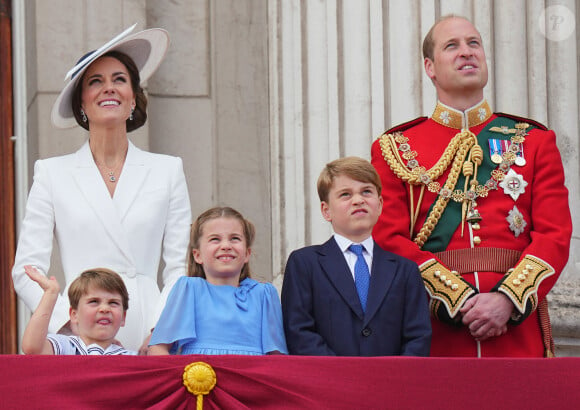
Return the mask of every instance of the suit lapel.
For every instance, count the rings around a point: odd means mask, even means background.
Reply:
[[[116,188],[113,202],[118,210],[121,222],[125,217],[139,193],[142,189],[145,181],[149,173],[150,167],[146,163],[143,152],[135,146],[129,141],[127,156],[117,188]]]
[[[371,278],[365,319],[365,323],[368,323],[380,307],[390,288],[395,277],[396,265],[394,261],[388,253],[387,253],[375,243],[373,251],[373,260],[371,274]]]
[[[320,264],[325,274],[345,301],[362,321],[364,315],[362,311],[362,308],[352,275],[343,254],[334,238],[332,238],[320,247],[319,258]]]
[[[75,165],[72,170],[73,176],[78,188],[97,217],[97,221],[101,223],[109,235],[111,239],[120,249],[130,262],[134,265],[133,257],[130,250],[129,243],[122,225],[119,213],[110,195],[91,154],[88,142],[76,153]]]

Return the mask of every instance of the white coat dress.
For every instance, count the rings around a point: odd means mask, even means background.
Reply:
[[[24,271],[24,265],[34,265],[45,274],[49,269],[54,237],[58,243],[67,287],[57,302],[50,323],[49,332],[55,333],[69,320],[68,285],[84,270],[97,267],[106,267],[120,274],[126,284],[130,298],[125,327],[120,328],[117,338],[126,349],[137,350],[156,322],[169,292],[177,279],[185,274],[187,249],[191,222],[191,209],[181,158],[147,152],[139,149],[130,142],[125,162],[112,199],[93,158],[87,141],[76,153],[37,161],[34,170],[34,180],[27,202],[25,217],[21,228],[12,275],[16,292],[31,311],[36,308],[43,292],[39,285],[28,278]],[[161,256],[164,262],[161,281],[164,289],[160,292],[157,280]]]

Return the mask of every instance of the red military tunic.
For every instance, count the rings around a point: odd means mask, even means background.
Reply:
[[[421,118],[388,131],[372,144],[372,162],[382,180],[383,211],[373,233],[373,238],[383,248],[418,262],[430,299],[433,330],[431,356],[458,356],[471,357],[510,356],[543,357],[549,347],[544,339],[537,307],[545,308],[544,299],[557,280],[568,259],[572,226],[562,164],[554,132],[529,120],[492,113],[486,101],[463,113],[439,103],[430,119]],[[459,310],[465,301],[474,294],[498,290],[509,297],[515,308],[506,334],[480,342],[474,340],[467,327],[462,325]],[[479,140],[480,152],[470,149],[465,140]],[[467,129],[473,133],[453,140],[462,129]],[[474,168],[478,183],[472,182]],[[468,176],[461,177],[466,166]],[[415,214],[415,224],[411,220],[411,214]],[[484,158],[476,164],[482,152]]]

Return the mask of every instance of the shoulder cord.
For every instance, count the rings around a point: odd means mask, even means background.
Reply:
[[[409,184],[410,192],[411,228],[412,233],[423,197],[422,192],[417,205],[413,209],[413,185],[426,185],[437,184],[435,180],[439,178],[451,164],[451,169],[444,186],[445,190],[452,191],[456,184],[460,173],[464,168],[466,176],[477,175],[472,166],[464,166],[464,162],[472,147],[478,152],[482,150],[477,143],[477,138],[473,133],[467,130],[463,130],[454,136],[439,159],[433,167],[427,170],[423,167],[416,167],[411,170],[402,160],[395,139],[403,135],[399,133],[382,135],[379,141],[383,156],[394,174],[400,179]],[[438,195],[438,198],[433,208],[414,241],[420,248],[424,245],[439,221],[449,201],[449,196]],[[476,165],[480,165],[475,158],[479,159],[479,155],[475,154],[473,159]],[[429,186],[431,192],[436,192],[440,189],[432,190]]]

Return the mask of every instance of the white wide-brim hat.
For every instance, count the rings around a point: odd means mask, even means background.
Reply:
[[[139,72],[141,84],[147,80],[156,70],[165,56],[169,45],[169,36],[166,30],[158,28],[153,28],[130,34],[137,24],[135,24],[96,50],[85,55],[65,76],[65,81],[68,81],[53,105],[51,116],[52,121],[55,126],[61,128],[70,128],[78,125],[74,116],[72,108],[72,95],[77,83],[91,63],[106,53],[113,50],[122,52],[132,58]]]

